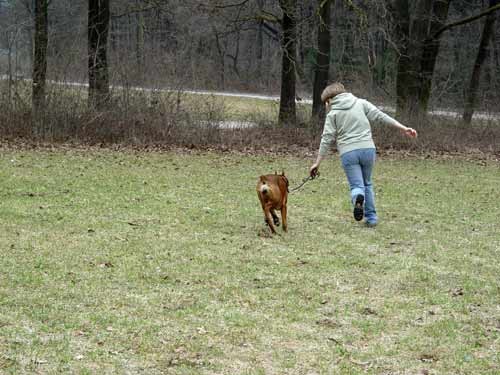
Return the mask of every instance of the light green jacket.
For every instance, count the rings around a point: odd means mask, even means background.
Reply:
[[[350,93],[343,93],[334,97],[333,101],[331,101],[331,109],[327,115],[326,118],[319,151],[319,155],[326,155],[329,151],[334,141],[336,141],[337,148],[340,155],[356,149],[369,148],[375,148],[372,136],[370,121],[375,122],[379,122],[390,125],[400,125],[399,122],[381,111],[371,103],[366,100],[358,98]]]

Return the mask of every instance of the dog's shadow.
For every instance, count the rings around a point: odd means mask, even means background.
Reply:
[[[264,228],[264,226],[258,229],[257,230],[257,236],[261,238],[272,238],[276,235],[273,235],[269,230],[269,229],[267,225]]]
[[[259,238],[263,238],[270,239],[278,237],[283,237],[286,232],[281,233],[279,232],[273,233],[269,230],[269,226],[265,222],[263,225],[259,225],[259,228],[256,229],[256,233]]]

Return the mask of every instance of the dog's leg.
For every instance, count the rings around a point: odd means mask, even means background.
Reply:
[[[283,226],[283,229],[286,233],[287,231],[287,208],[286,204],[284,204],[281,209],[281,214]]]
[[[274,209],[271,210],[271,216],[272,214],[273,221],[276,226],[279,226],[280,225],[280,221],[279,218]]]
[[[264,212],[265,212],[265,216],[266,222],[268,225],[270,229],[273,234],[276,234],[276,231],[273,225],[273,220],[270,207],[266,205]]]
[[[260,185],[258,185],[257,188],[257,193],[264,215],[264,219],[265,223],[269,226],[268,209],[265,201],[262,195],[262,193]]]

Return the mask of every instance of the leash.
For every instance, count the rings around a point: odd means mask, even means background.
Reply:
[[[289,188],[289,192],[290,194],[297,191],[298,190],[303,186],[309,181],[313,180],[318,177],[319,177],[320,174],[318,170],[312,177],[311,175],[303,179],[301,184],[294,188],[290,190]]]

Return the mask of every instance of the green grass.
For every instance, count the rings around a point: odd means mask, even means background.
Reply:
[[[322,166],[322,176],[289,197],[289,233],[272,237],[267,232],[254,188],[258,175],[284,169],[295,187],[306,174],[311,160],[292,157],[170,153],[158,154],[58,150],[53,152],[2,151],[0,167],[0,373],[161,374],[413,374],[498,374],[500,370],[500,234],[498,195],[499,164],[459,160],[380,157],[374,176],[381,224],[373,230],[353,222],[347,198],[347,185],[336,156]]]

